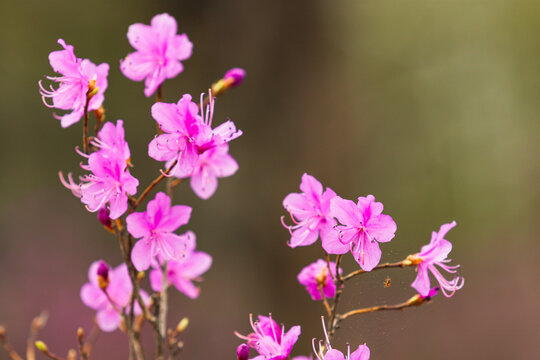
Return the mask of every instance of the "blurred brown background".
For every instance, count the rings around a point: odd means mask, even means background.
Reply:
[[[537,359],[540,324],[538,273],[538,224],[540,45],[540,1],[525,0],[303,1],[36,1],[0,2],[0,132],[0,318],[18,349],[23,350],[30,319],[46,308],[52,319],[40,336],[53,350],[63,355],[75,345],[77,326],[90,330],[93,313],[80,302],[79,291],[90,263],[100,257],[115,265],[122,260],[115,241],[58,181],[57,171],[77,171],[81,158],[72,150],[80,142],[81,124],[63,130],[40,100],[37,82],[52,71],[46,58],[60,36],[74,46],[77,56],[111,64],[105,104],[108,120],[124,119],[135,166],[133,173],[146,185],[157,173],[160,165],[145,155],[156,126],[148,111],[154,100],[143,98],[143,84],[131,82],[121,75],[117,61],[132,51],[125,36],[131,22],[148,23],[156,13],[170,12],[195,45],[192,58],[185,62],[185,73],[164,85],[165,101],[174,102],[184,93],[199,94],[231,66],[245,67],[248,75],[243,86],[217,100],[216,124],[230,117],[246,133],[230,147],[241,168],[234,177],[221,180],[216,194],[207,202],[196,198],[186,184],[177,191],[176,199],[195,208],[189,227],[198,235],[198,247],[214,256],[214,265],[206,276],[197,302],[173,291],[171,321],[187,316],[192,320],[185,337],[185,359],[233,359],[238,341],[232,331],[248,332],[248,313],[271,313],[288,327],[300,323],[304,330],[293,354],[310,354],[311,338],[323,336],[319,320],[323,306],[312,301],[295,279],[301,268],[321,255],[320,247],[288,249],[288,233],[279,223],[284,195],[297,190],[302,172],[308,172],[346,198],[373,193],[398,224],[397,237],[383,247],[383,261],[396,261],[417,250],[441,224],[455,219],[459,226],[447,236],[455,244],[451,257],[460,265],[467,284],[450,301],[439,295],[432,304],[398,313],[369,314],[344,323],[333,346],[369,344],[373,359]],[[413,295],[411,270],[393,270],[359,278],[346,290],[341,309],[401,301]],[[99,338],[93,359],[128,358],[125,336],[119,331]],[[384,277],[392,277],[392,287],[383,290]],[[349,260],[345,265],[350,271],[357,266]]]

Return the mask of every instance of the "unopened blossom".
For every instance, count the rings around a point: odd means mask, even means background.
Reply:
[[[237,360],[248,360],[249,356],[249,346],[246,344],[242,344],[237,347]]]
[[[134,81],[140,81],[145,80],[145,88],[144,93],[147,97],[151,96],[164,81],[175,77],[183,71],[183,66],[181,61],[188,59],[191,55],[193,46],[186,34],[177,34],[177,23],[175,19],[168,14],[164,13],[153,17],[150,25],[138,23],[130,25],[127,35],[128,40],[131,46],[137,51],[130,54],[122,61],[120,67],[123,74],[128,78]]]
[[[107,158],[116,157],[123,159],[123,161],[128,162],[130,158],[130,150],[128,144],[125,139],[125,133],[122,120],[117,120],[116,126],[111,122],[106,122],[98,133],[97,137],[92,140],[92,145],[93,145],[99,148],[100,155]]]
[[[190,218],[192,209],[188,206],[179,205],[171,206],[171,200],[164,192],[158,192],[153,200],[149,201],[145,212],[135,212],[127,216],[126,220],[128,232],[135,238],[140,240],[134,245],[131,256],[132,261],[135,267],[139,271],[148,270],[154,258],[159,255],[160,260],[180,260],[186,249],[189,235],[179,235],[172,233],[180,227],[188,223]]]
[[[72,111],[61,116],[55,115],[55,117],[61,121],[61,126],[65,128],[79,121],[84,114],[88,93],[92,93],[91,97],[88,101],[88,110],[91,111],[100,108],[104,100],[104,93],[108,86],[107,79],[109,68],[109,64],[103,63],[97,66],[88,59],[83,59],[75,57],[73,46],[67,45],[63,39],[58,39],[58,43],[65,49],[51,52],[49,55],[50,64],[54,71],[62,75],[57,77],[51,76],[47,76],[48,79],[59,84],[58,88],[54,89],[52,85],[47,89],[39,82],[41,95],[45,104],[49,107],[68,111]],[[52,104],[47,103],[46,98],[52,98]]]
[[[243,81],[246,75],[246,71],[244,69],[240,68],[232,68],[226,72],[223,78],[231,83],[229,86],[231,87],[235,87],[240,85]]]
[[[87,306],[97,311],[96,316],[97,323],[101,330],[109,332],[115,330],[120,324],[122,320],[122,310],[127,315],[130,311],[129,307],[132,291],[132,285],[126,264],[122,264],[112,270],[104,261],[100,260],[93,263],[90,267],[88,274],[89,282],[83,285],[80,292],[80,296],[83,303]],[[147,306],[149,303],[149,296],[144,290],[140,290],[142,299]],[[133,310],[135,315],[141,314],[142,310],[137,302]],[[107,284],[100,283],[100,276],[102,279],[105,273],[107,274]]]
[[[195,235],[188,231],[185,235],[185,243],[182,257],[178,260],[169,260],[167,263],[167,283],[173,285],[181,292],[193,299],[197,298],[200,292],[199,288],[193,284],[193,281],[200,281],[200,276],[204,274],[210,267],[212,263],[212,257],[207,253],[199,251],[195,251],[196,244]],[[163,281],[162,270],[157,262],[149,276],[152,289],[158,292],[162,290]]]
[[[393,239],[397,227],[391,216],[382,214],[383,208],[383,204],[375,201],[373,194],[366,197],[359,197],[356,205],[352,200],[347,200],[337,197],[331,200],[331,209],[332,213],[337,219],[339,223],[335,228],[337,231],[337,236],[332,242],[341,252],[337,253],[344,253],[349,249],[362,269],[366,271],[370,271],[379,263],[381,256],[381,251],[378,243],[387,242]]]
[[[322,300],[321,290],[327,298],[332,298],[335,296],[336,288],[333,278],[335,278],[336,274],[335,270],[337,265],[333,262],[330,262],[330,266],[324,259],[318,259],[317,261],[307,266],[298,274],[297,278],[300,284],[303,285],[311,296],[313,300]],[[331,270],[331,276],[330,273],[329,266]],[[339,272],[342,272],[340,267]]]
[[[190,177],[190,185],[196,195],[203,199],[209,199],[215,192],[218,185],[218,178],[228,177],[234,174],[238,169],[238,164],[228,152],[229,148],[227,144],[223,144],[212,148],[200,154],[196,163],[191,173],[185,173],[183,168],[179,168],[174,174],[175,177],[182,178]]]
[[[236,335],[242,339],[247,340],[248,345],[260,354],[251,360],[283,360],[288,358],[292,349],[298,338],[301,332],[301,326],[293,326],[289,331],[285,332],[285,326],[280,327],[270,316],[268,317],[259,315],[258,321],[254,322],[250,314],[250,320],[253,332],[246,336],[236,333]]]
[[[289,226],[284,223],[282,217],[282,222],[285,227],[289,229],[291,236],[289,246],[293,247],[311,245],[317,240],[320,235],[323,247],[328,253],[336,253],[332,246],[334,244],[327,242],[335,233],[333,228],[336,223],[330,211],[330,202],[336,195],[332,189],[327,188],[323,192],[323,187],[321,183],[311,175],[304,173],[300,186],[301,193],[292,193],[286,196],[283,202],[283,206],[289,213],[294,224]]]
[[[444,238],[450,229],[456,226],[456,221],[451,222],[453,223],[443,224],[438,232],[432,232],[431,240],[429,244],[422,247],[419,253],[409,257],[409,259],[418,264],[417,272],[417,276],[411,286],[417,290],[420,295],[424,297],[429,296],[430,292],[430,284],[429,273],[430,271],[438,282],[443,293],[447,297],[451,297],[455,292],[463,287],[464,283],[464,279],[459,276],[455,276],[452,280],[447,280],[440,272],[437,266],[451,274],[455,274],[460,265],[451,266],[446,264],[452,260],[446,258],[452,249],[452,244]]]
[[[195,169],[200,155],[218,146],[224,145],[242,134],[230,120],[212,129],[213,106],[214,102],[211,97],[210,103],[204,116],[199,114],[199,106],[191,100],[191,95],[186,94],[176,103],[157,103],[152,106],[152,115],[164,133],[159,135],[149,143],[148,155],[158,161],[166,161],[169,168],[176,160],[176,164],[171,170],[171,175],[179,177],[186,177],[191,175]],[[208,195],[209,191],[205,189],[204,193]],[[229,168],[224,174],[231,172]]]
[[[71,190],[75,196],[80,197],[82,203],[84,203],[89,211],[95,212],[107,206],[110,219],[116,219],[123,215],[127,209],[128,205],[128,195],[135,195],[139,183],[137,179],[132,176],[127,168],[126,161],[120,156],[115,156],[105,157],[100,151],[96,151],[89,156],[81,153],[81,155],[88,157],[88,164],[80,166],[91,173],[80,177],[80,184],[75,183],[70,173],[67,182],[60,173],[60,178],[64,186]]]

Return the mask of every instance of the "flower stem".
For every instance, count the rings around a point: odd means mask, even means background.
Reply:
[[[335,272],[336,278],[335,277],[336,292],[333,304],[331,310],[330,319],[328,325],[329,328],[328,335],[329,340],[331,340],[335,333],[337,329],[339,322],[336,317],[337,315],[337,306],[340,300],[343,290],[343,283],[344,281],[339,272],[339,268],[342,256],[343,255],[337,255],[336,258]]]
[[[415,295],[406,301],[395,305],[382,305],[365,308],[362,308],[349,311],[341,315],[337,315],[336,319],[338,323],[352,316],[357,315],[379,311],[396,310],[403,310],[403,309],[415,306],[419,306],[431,300],[430,298],[423,298],[418,295]]]
[[[393,263],[387,263],[381,264],[372,269],[371,271],[390,268],[402,268],[410,266],[413,266],[413,264],[410,260],[406,259],[404,260],[399,262]],[[360,274],[366,273],[367,271],[360,269],[350,273],[344,277],[343,276],[343,281],[349,280],[350,279]]]

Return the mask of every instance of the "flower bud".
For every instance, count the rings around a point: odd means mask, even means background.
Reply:
[[[46,344],[42,341],[36,341],[35,344],[36,348],[42,352],[44,353],[48,353],[48,349]]]
[[[98,280],[98,284],[101,289],[104,290],[106,289],[109,283],[109,267],[104,261],[100,261],[100,262],[97,269]]]
[[[237,349],[237,359],[240,360],[247,360],[249,356],[249,348],[247,344],[243,343],[244,344],[239,345]]]
[[[176,329],[176,333],[182,333],[188,327],[189,323],[189,319],[185,317],[177,324]]]
[[[241,84],[242,83],[244,78],[245,78],[246,72],[244,69],[240,68],[233,68],[228,71],[225,74],[223,78],[230,83],[229,87],[235,87]]]
[[[109,216],[109,210],[105,207],[98,209],[97,217],[100,222],[107,228],[109,229],[112,228],[112,224],[111,220]]]

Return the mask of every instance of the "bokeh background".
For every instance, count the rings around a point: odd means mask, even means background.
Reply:
[[[248,313],[269,313],[288,326],[301,323],[303,332],[294,354],[310,354],[311,338],[323,336],[319,318],[323,311],[295,280],[300,269],[321,255],[320,246],[289,249],[287,231],[280,225],[281,201],[287,193],[297,191],[301,175],[307,171],[346,199],[373,193],[398,223],[397,237],[383,247],[383,261],[396,261],[417,250],[441,224],[455,219],[459,225],[447,235],[454,245],[452,258],[461,265],[466,286],[449,300],[439,295],[430,305],[395,313],[372,313],[344,323],[336,338],[335,347],[368,343],[374,359],[536,359],[540,334],[538,239],[539,182],[540,2],[531,0],[308,1],[22,1],[0,2],[0,278],[0,323],[6,326],[12,342],[22,352],[30,320],[42,310],[48,310],[52,318],[40,337],[59,355],[76,346],[76,327],[91,328],[93,312],[80,302],[79,291],[91,262],[100,257],[115,265],[122,260],[116,242],[58,181],[57,171],[77,171],[81,158],[72,150],[81,140],[81,124],[63,130],[39,98],[37,82],[52,71],[46,58],[60,36],[75,47],[77,56],[111,64],[105,107],[108,120],[124,119],[135,166],[133,173],[146,185],[157,173],[160,165],[145,154],[156,127],[148,111],[154,100],[143,97],[143,84],[129,81],[119,73],[119,60],[131,51],[125,35],[131,22],[148,23],[153,15],[166,11],[178,19],[180,31],[188,33],[195,50],[182,75],[164,85],[164,100],[174,102],[184,93],[199,94],[233,65],[247,69],[245,84],[217,100],[216,124],[229,117],[246,133],[230,147],[241,168],[235,176],[220,181],[217,193],[207,202],[196,198],[186,184],[177,189],[176,199],[195,208],[189,228],[197,233],[199,248],[214,255],[214,265],[205,277],[200,298],[195,302],[173,291],[171,297],[171,323],[187,315],[192,321],[185,335],[185,359],[233,359],[239,342],[232,331],[249,332]],[[391,270],[356,279],[345,292],[342,309],[403,301],[414,294],[412,270]],[[99,337],[93,359],[128,358],[125,336],[119,331]],[[390,275],[393,286],[383,289],[383,279]],[[348,258],[344,266],[351,271],[357,266]]]

